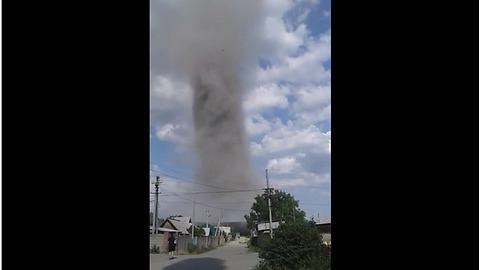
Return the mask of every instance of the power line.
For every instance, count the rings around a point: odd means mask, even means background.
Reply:
[[[165,176],[166,176],[179,180],[184,181],[198,185],[214,188],[228,190],[234,190],[236,189],[221,187],[207,184],[199,183],[194,181],[188,180],[171,175],[163,173],[160,173]]]
[[[310,188],[327,189],[326,187],[316,186],[284,186],[276,184],[273,184],[272,187],[290,188]],[[179,177],[156,171],[152,169],[149,170],[156,172],[165,176],[167,176],[180,180],[194,183],[200,185],[205,185],[209,186],[210,185],[198,183],[194,181],[180,178]],[[167,170],[179,173],[185,173],[188,171],[184,170],[180,170],[168,168],[167,166],[161,166]],[[228,181],[230,179],[221,178],[217,178],[217,176],[215,176],[216,179]],[[211,187],[223,189],[228,189],[230,188],[226,188],[215,186],[211,186]],[[303,173],[303,171],[293,170],[291,172]],[[282,169],[268,169],[271,170],[276,170],[278,171]]]
[[[313,188],[324,189],[328,189],[328,187],[312,186],[288,186],[276,185],[272,185],[273,187],[286,188]]]
[[[216,204],[219,203],[225,204],[227,203],[240,204],[251,203],[253,204],[255,202],[200,202],[202,203]],[[327,206],[328,205],[332,205],[328,203],[297,203],[300,205],[323,205]],[[162,201],[162,203],[180,203],[178,204],[185,203],[189,203],[191,202],[173,201]],[[198,203],[200,203],[199,202],[195,202]]]
[[[158,173],[160,175],[167,176],[177,180],[179,180],[191,183],[197,185],[209,187],[214,188],[229,190],[234,190],[236,189],[222,187],[206,184],[196,182],[192,180],[190,180],[173,175],[164,173],[150,169],[150,171]],[[314,186],[289,186],[281,185],[277,184],[276,186],[275,184],[271,186],[273,187],[280,188],[313,188],[324,189],[328,189],[328,187]]]
[[[251,192],[255,191],[256,192],[261,190],[263,189],[252,189],[248,190],[240,190],[222,191],[207,191],[197,192],[193,192],[177,193],[178,194],[187,195],[191,195],[208,194],[212,194],[225,193],[229,193],[246,192]],[[169,196],[167,195],[162,195],[165,196]]]
[[[222,187],[206,184],[200,183],[190,180],[189,180],[168,174],[163,173],[150,169],[150,171],[156,172],[160,175],[166,176],[170,177],[174,179],[183,181],[198,185],[203,186],[214,188],[227,190],[232,191],[236,191],[237,189],[228,188]]]
[[[163,173],[150,169],[151,171],[156,172],[161,175],[170,177],[174,179],[192,183],[193,184],[215,188],[235,191],[236,189],[222,187],[210,185],[208,184],[198,183],[194,181],[185,179],[180,177],[168,174]],[[324,189],[328,189],[328,187],[314,186],[288,186],[280,185],[276,184],[278,185],[272,185],[272,187],[281,188],[311,188]]]
[[[198,179],[198,175],[194,173],[188,172],[184,170],[184,171],[173,169],[163,166],[162,165],[162,169],[164,169],[182,174],[192,174]],[[220,180],[226,181],[230,181],[232,179],[222,178],[217,177],[219,176],[208,175],[207,173],[206,177],[214,178]],[[159,172],[152,169],[149,170],[152,171],[168,176],[172,177],[176,177],[177,176],[175,176],[169,175],[163,172]],[[177,178],[177,179],[195,183],[198,184],[197,182],[180,178],[177,177]],[[214,186],[215,188],[228,189],[230,188],[224,188],[216,186]],[[206,179],[199,179],[205,182]],[[158,165],[151,163],[152,164],[158,166]]]
[[[246,212],[250,211],[250,209],[248,210],[230,209],[216,207],[209,205],[201,203],[195,201],[181,196],[177,194],[173,193],[169,191],[164,188],[163,190],[166,191],[171,194],[178,197],[195,203],[201,205],[212,208],[221,210],[230,211],[239,211]]]

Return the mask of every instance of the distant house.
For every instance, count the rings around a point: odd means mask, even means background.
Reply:
[[[320,234],[322,235],[324,243],[328,245],[331,245],[331,222],[329,219],[328,221],[318,222],[317,221],[316,226]]]
[[[217,235],[221,234],[226,235],[230,235],[231,233],[231,227],[223,226],[219,226],[221,227],[214,227],[215,229],[215,234]]]
[[[264,222],[256,224],[255,228],[252,232],[252,236],[255,240],[252,239],[258,246],[263,247],[265,243],[270,237],[270,223],[268,222]],[[284,221],[274,221],[276,222],[272,222],[272,231],[276,230],[280,225],[282,223],[284,223]]]
[[[160,228],[164,228],[176,230],[179,232],[179,235],[189,235],[191,234],[187,231],[192,225],[190,217],[176,216],[173,217],[167,218],[160,226]]]
[[[169,233],[180,233],[180,231],[174,229],[166,228],[159,227],[158,229],[157,227],[156,234],[162,234],[166,232]],[[153,226],[150,226],[150,234],[153,234],[154,228],[153,230]]]
[[[261,232],[266,233],[264,232],[269,233],[270,231],[270,223],[268,222],[264,222],[266,223],[258,223],[256,227],[256,228],[259,233]],[[278,228],[281,222],[275,221],[277,222],[272,222],[272,230],[274,230]]]

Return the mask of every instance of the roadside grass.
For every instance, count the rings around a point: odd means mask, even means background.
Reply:
[[[252,246],[251,243],[251,239],[247,239],[246,243],[247,245],[247,252],[251,253],[253,252],[258,253],[260,252],[260,248],[257,246]]]
[[[203,247],[199,248],[198,246],[190,245],[188,247],[188,252],[184,253],[187,254],[201,254],[212,250],[216,248],[208,247]]]

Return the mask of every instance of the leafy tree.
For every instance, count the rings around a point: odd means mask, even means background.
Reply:
[[[205,232],[204,231],[201,227],[195,226],[195,234],[194,232],[195,237],[200,236],[204,236]],[[193,225],[189,227],[187,230],[191,235],[192,233],[192,229]]]
[[[150,212],[150,226],[153,226],[153,214],[154,213]],[[163,223],[164,219],[158,218],[157,216],[157,220],[158,226]]]
[[[266,243],[265,247],[259,252],[259,256],[262,260],[258,267],[260,270],[287,269],[330,270],[330,257],[328,248],[322,245],[322,238],[315,227],[309,222],[303,219],[299,219],[281,225],[276,231],[274,237]]]
[[[271,199],[271,203],[272,221],[284,221],[288,222],[294,220],[305,220],[305,212],[298,209],[298,201],[290,194],[280,190],[272,189]],[[268,200],[268,194],[266,190],[264,193],[255,197],[255,201],[252,206],[250,214],[244,216],[247,222],[247,229],[253,229],[256,223],[269,221]]]

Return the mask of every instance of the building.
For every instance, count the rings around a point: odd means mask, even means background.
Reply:
[[[260,247],[264,247],[263,246],[267,240],[271,238],[270,233],[270,223],[268,222],[264,222],[256,224],[255,228],[252,232],[252,244],[254,243]],[[279,227],[281,223],[284,223],[284,221],[278,222],[280,221],[274,221],[276,222],[272,222],[272,231],[273,231]]]
[[[219,227],[215,227],[215,234],[218,235],[222,234],[223,235],[230,235],[231,233],[231,227],[221,226]]]
[[[319,232],[322,236],[323,238],[324,244],[331,245],[331,220],[325,220],[327,221],[320,222],[316,222],[316,226]]]
[[[189,217],[178,216],[174,216],[166,219],[160,226],[160,228],[166,228],[170,229],[177,230],[179,235],[189,235],[191,234],[187,231],[192,225],[191,218]]]

